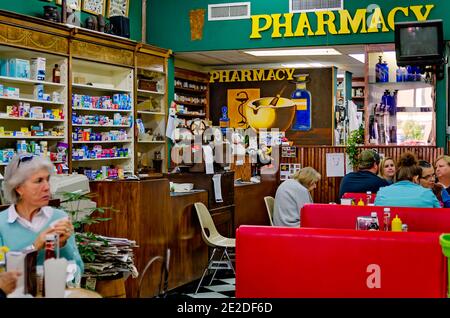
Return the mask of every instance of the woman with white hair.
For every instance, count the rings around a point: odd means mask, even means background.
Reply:
[[[313,201],[310,192],[316,188],[317,182],[321,179],[321,175],[316,170],[311,167],[305,167],[295,174],[294,174],[293,179],[286,180],[277,188],[274,205],[273,226],[280,226],[297,227],[301,226],[301,214],[300,216],[301,208],[307,203],[313,203]]]
[[[54,173],[54,166],[48,159],[30,154],[15,155],[5,170],[3,189],[5,199],[11,203],[8,209],[0,213],[0,246],[5,245],[12,251],[18,251],[26,249],[38,249],[38,265],[44,264],[44,256],[45,239],[47,234],[54,234],[59,236],[60,256],[65,258],[69,261],[75,261],[81,274],[84,268],[73,234],[74,228],[67,214],[63,211],[48,206],[50,198],[50,187],[49,183],[50,175]]]

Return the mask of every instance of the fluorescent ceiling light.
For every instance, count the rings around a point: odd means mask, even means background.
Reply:
[[[249,54],[255,56],[304,56],[327,55],[341,55],[340,52],[332,48],[325,49],[306,49],[284,50],[262,50],[248,51],[244,51],[244,53]]]
[[[289,63],[287,64],[281,64],[282,67],[289,68],[306,68],[319,67],[323,67],[324,65],[320,63]]]
[[[349,54],[349,56],[361,62],[361,63],[365,63],[365,54]]]
[[[346,76],[343,74],[337,74],[337,78],[343,78]]]

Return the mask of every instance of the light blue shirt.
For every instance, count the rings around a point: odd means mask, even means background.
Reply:
[[[51,216],[47,220],[46,224],[43,225],[39,231],[34,231],[32,226],[26,227],[19,222],[17,218],[13,218],[8,211],[9,209],[0,212],[0,246],[6,245],[11,251],[20,251],[27,248],[33,244],[40,232],[48,228],[50,224],[57,220],[68,217],[67,213],[61,210],[49,208],[53,210]],[[66,242],[65,246],[60,249],[60,257],[64,257],[69,261],[75,261],[79,269],[80,273],[83,273],[84,265],[80,255],[75,240],[73,233]],[[37,265],[43,265],[44,259],[44,249],[41,249],[38,254]]]
[[[422,186],[409,181],[403,180],[405,181],[400,181],[389,186],[380,188],[377,193],[374,205],[379,206],[391,206],[412,207],[435,208],[440,208],[441,206],[438,200],[431,189],[422,187]]]

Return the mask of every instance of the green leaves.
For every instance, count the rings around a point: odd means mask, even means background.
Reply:
[[[100,243],[107,246],[108,242],[100,237],[91,232],[85,232],[84,229],[85,225],[90,225],[111,220],[111,217],[98,216],[98,214],[103,214],[108,211],[115,212],[119,211],[111,207],[89,207],[89,201],[97,195],[91,193],[85,194],[77,192],[62,192],[63,199],[60,208],[68,213],[71,218],[74,228],[77,233],[75,233],[75,237],[78,249],[82,259],[85,262],[94,262],[97,254],[95,247]]]
[[[363,145],[364,143],[364,129],[361,125],[358,129],[351,132],[349,137],[347,141],[346,152],[353,167],[355,168],[358,166],[359,162],[358,157],[359,157],[360,149],[357,145]]]

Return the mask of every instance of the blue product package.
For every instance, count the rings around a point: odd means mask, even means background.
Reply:
[[[9,76],[12,77],[20,78],[24,78],[28,79],[30,76],[30,63],[28,60],[12,58],[8,60],[9,68]]]
[[[120,107],[120,94],[113,94],[113,98],[112,100],[113,104],[115,104],[119,105],[119,109]]]
[[[9,65],[7,59],[3,58],[1,58],[0,61],[0,76],[9,76]]]

